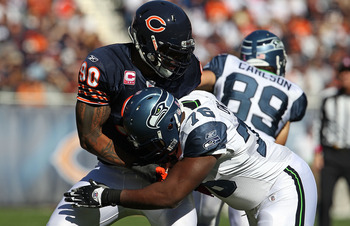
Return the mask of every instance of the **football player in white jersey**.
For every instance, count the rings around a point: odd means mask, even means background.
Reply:
[[[168,176],[164,181],[154,183],[142,189],[134,190],[122,190],[112,189],[92,180],[89,185],[73,189],[65,193],[66,201],[77,207],[83,207],[98,208],[110,205],[119,205],[131,208],[144,209],[171,208],[175,207],[196,188],[200,187],[208,191],[232,207],[246,211],[250,225],[269,226],[291,226],[297,225],[314,226],[317,198],[316,184],[312,173],[307,163],[286,147],[261,138],[212,94],[205,91],[195,91],[180,99],[180,102],[169,93],[159,88],[151,87],[138,92],[126,103],[123,112],[123,125],[127,132],[129,141],[143,154],[149,152],[158,161],[180,153],[179,159],[168,172]]]
[[[289,131],[290,122],[301,120],[305,113],[307,105],[307,99],[305,94],[299,86],[284,78],[286,62],[286,55],[283,43],[277,36],[270,32],[265,30],[256,30],[247,36],[243,41],[241,47],[240,60],[235,56],[227,54],[222,54],[213,58],[204,68],[201,85],[196,89],[203,89],[211,92],[242,120],[257,132],[260,136],[280,144],[285,145]],[[198,218],[198,224],[202,226],[213,226],[219,224],[220,214],[223,203],[215,197],[210,197],[200,193],[194,192]],[[246,225],[246,219],[239,217],[243,214],[229,207],[229,216],[231,226],[241,226]]]

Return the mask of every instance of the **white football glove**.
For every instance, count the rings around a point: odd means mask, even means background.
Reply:
[[[98,183],[91,179],[89,180],[90,184],[90,185],[79,187],[65,193],[64,192],[65,200],[65,201],[70,202],[71,202],[73,207],[99,208],[105,206],[109,205],[107,204],[103,204],[102,201],[102,194],[106,188],[107,189],[109,188],[108,187],[102,183]]]

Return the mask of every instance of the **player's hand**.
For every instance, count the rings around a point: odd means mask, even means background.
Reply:
[[[145,165],[141,165],[143,166],[138,165],[132,166],[131,167],[132,170],[146,179],[152,183],[157,182],[163,181],[167,177],[167,173],[166,169],[162,167],[157,164],[149,164]]]
[[[65,201],[70,202],[71,202],[73,207],[80,207],[95,208],[99,208],[105,206],[107,206],[102,203],[101,197],[102,199],[102,194],[106,188],[108,188],[106,185],[99,183],[96,182],[91,179],[89,180],[90,184],[90,185],[79,187],[65,193],[64,192],[65,200]]]

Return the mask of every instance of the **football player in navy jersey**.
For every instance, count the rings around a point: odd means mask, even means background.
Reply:
[[[175,4],[167,1],[151,1],[140,6],[137,10],[132,23],[128,30],[132,43],[107,45],[97,49],[88,54],[80,68],[78,80],[79,84],[76,108],[76,121],[81,147],[99,158],[98,166],[73,187],[77,187],[88,183],[88,178],[93,178],[111,187],[118,188],[141,188],[151,183],[146,175],[141,175],[143,167],[151,166],[145,173],[151,173],[151,179],[156,176],[156,166],[150,165],[147,158],[136,151],[129,143],[122,126],[121,110],[125,100],[139,90],[146,87],[156,86],[164,88],[176,97],[180,98],[195,89],[201,81],[201,64],[193,53],[195,45],[192,35],[191,23],[185,12]],[[151,225],[196,225],[196,214],[191,203],[192,199],[188,198],[177,208],[173,210],[142,211],[115,206],[96,210],[80,208],[73,209],[62,199],[50,218],[48,225],[108,225],[125,216],[136,214],[141,214],[147,217]],[[164,174],[164,170],[160,172]]]
[[[305,94],[301,88],[292,82],[284,78],[287,56],[282,41],[274,34],[266,30],[257,30],[246,36],[242,43],[240,53],[240,59],[230,54],[222,54],[214,57],[203,69],[203,77],[198,89],[203,89],[211,92],[242,120],[257,132],[260,136],[280,144],[285,145],[289,131],[290,122],[299,121],[304,117],[307,106],[307,99]],[[202,226],[211,226],[218,225],[220,217],[220,211],[224,202],[214,197],[210,197],[200,193],[194,192],[195,199],[198,217],[198,223]],[[245,226],[247,222],[243,212],[240,213],[229,207],[229,216],[231,226]]]
[[[179,161],[174,164],[164,181],[154,183],[142,189],[111,189],[94,180],[90,180],[90,185],[75,188],[65,193],[66,201],[77,207],[95,208],[112,205],[119,205],[131,208],[149,209],[166,208],[174,208],[195,189],[209,192],[230,206],[246,212],[251,226],[293,226],[297,225],[314,226],[317,201],[317,192],[315,180],[310,168],[307,163],[286,147],[269,140],[264,140],[241,120],[211,93],[197,90],[178,100],[169,93],[157,87],[150,87],[138,92],[128,100],[123,111],[123,123],[130,140],[136,148],[142,149],[158,159],[181,153]]]

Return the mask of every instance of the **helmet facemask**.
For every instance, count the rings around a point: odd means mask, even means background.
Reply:
[[[195,44],[194,40],[192,38],[188,40],[181,42],[181,46],[162,41],[157,39],[155,35],[151,35],[148,40],[142,40],[137,38],[137,34],[135,29],[129,27],[129,34],[135,46],[139,53],[142,60],[148,65],[162,78],[169,80],[175,80],[182,76],[185,72],[188,67],[191,63],[191,57],[193,53]]]
[[[154,139],[147,140],[145,143],[139,144],[136,140],[132,135],[129,135],[128,138],[129,142],[131,142],[134,146],[134,152],[138,157],[140,163],[145,164],[155,163],[159,164],[168,162],[169,160],[169,156],[171,156],[177,149],[178,145],[178,141],[175,139],[172,140],[170,145],[167,148],[163,139],[154,138]]]

